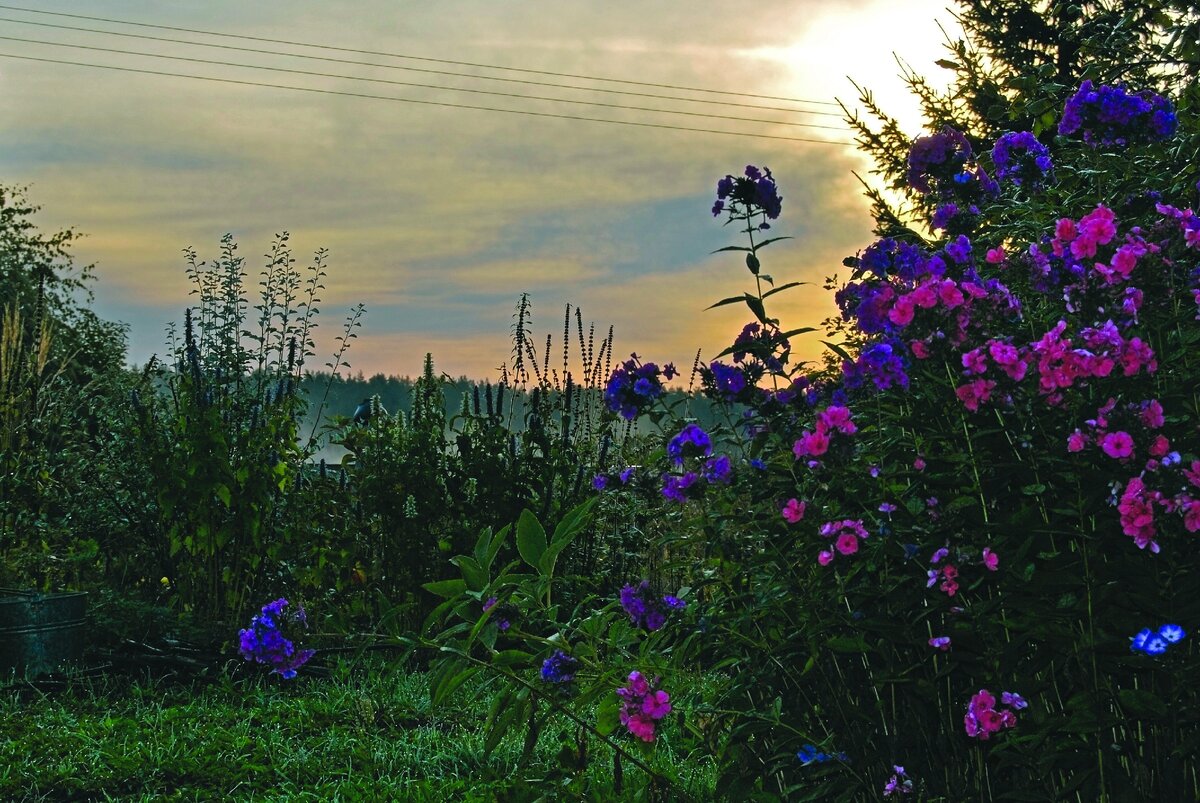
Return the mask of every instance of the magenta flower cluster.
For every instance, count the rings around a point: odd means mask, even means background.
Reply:
[[[239,632],[239,652],[247,660],[270,666],[274,672],[286,679],[294,678],[298,671],[316,652],[311,649],[298,649],[289,635],[295,635],[295,630],[307,628],[306,615],[302,606],[288,612],[289,601],[284,598],[280,598],[263,606],[260,613],[252,618],[250,627]]]
[[[808,463],[812,468],[820,464],[819,458],[827,453],[837,435],[853,436],[857,431],[857,425],[853,422],[851,411],[843,405],[830,405],[817,414],[813,430],[804,430],[799,438],[793,444],[793,455],[797,460],[809,458]]]
[[[963,720],[967,736],[984,741],[989,740],[993,734],[1016,726],[1017,722],[1015,711],[1028,707],[1028,703],[1018,694],[1003,691],[1000,702],[1005,707],[1001,710],[996,707],[996,698],[986,689],[982,689],[972,697]]]
[[[854,554],[859,550],[860,542],[868,538],[869,534],[861,520],[851,520],[847,519],[826,522],[820,526],[818,532],[821,536],[833,541],[833,549],[821,550],[818,554],[818,563],[823,566],[829,565],[835,559],[835,552],[847,556]]]
[[[622,702],[619,717],[621,723],[635,736],[647,743],[655,740],[657,723],[672,711],[669,694],[657,687],[660,681],[657,677],[651,684],[640,671],[634,670],[629,675],[627,685],[615,691]]]
[[[1060,134],[1067,136],[1080,134],[1086,144],[1093,147],[1131,145],[1137,143],[1151,143],[1165,140],[1174,135],[1178,121],[1173,105],[1164,97],[1148,90],[1132,92],[1121,86],[1103,85],[1097,88],[1091,80],[1085,80],[1075,94],[1066,102],[1058,130]]]

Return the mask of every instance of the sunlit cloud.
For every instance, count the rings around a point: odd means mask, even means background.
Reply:
[[[763,259],[777,279],[812,283],[778,299],[785,326],[814,325],[834,311],[821,282],[870,239],[867,207],[852,173],[866,164],[850,147],[636,128],[1,60],[0,181],[31,185],[43,228],[73,227],[87,234],[75,249],[81,263],[98,262],[97,310],[130,323],[130,359],[139,363],[161,348],[163,324],[180,318],[191,297],[180,250],[193,245],[202,259],[214,257],[222,234],[234,233],[253,282],[274,233],[287,229],[299,265],[326,247],[330,265],[318,348],[330,352],[343,315],[360,300],[368,309],[352,362],[367,373],[414,374],[429,350],[449,374],[488,375],[505,358],[513,303],[529,291],[544,332],[560,329],[563,305],[580,304],[587,319],[617,328],[618,355],[632,351],[689,363],[697,348],[714,355],[748,320],[745,309],[704,310],[713,300],[745,290],[751,277],[732,255],[709,253],[740,239],[708,214],[716,178],[752,163],[772,167],[784,196],[784,215],[772,233],[796,238],[772,246]],[[846,75],[872,88],[909,126],[912,106],[897,79],[892,50],[926,70],[939,55],[941,3],[763,2],[753,9],[715,5],[699,14],[691,3],[560,5],[550,15],[537,6],[469,2],[451,12],[436,3],[404,8],[373,0],[344,15],[315,0],[157,7],[98,0],[85,13],[364,49],[818,100],[853,97]],[[846,140],[847,133],[482,96],[42,48],[12,44],[11,52],[379,95],[726,130]],[[839,118],[784,114],[422,74],[108,39],[107,46],[413,82],[840,125]],[[479,73],[479,69],[339,54],[374,62]],[[510,77],[581,84],[579,80],[499,72]],[[60,41],[97,43],[95,35],[57,34]]]

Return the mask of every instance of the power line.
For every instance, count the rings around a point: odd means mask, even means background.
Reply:
[[[714,119],[841,131],[847,131],[846,126],[834,126],[743,117],[599,102],[508,93],[485,90],[416,83],[267,66],[143,52],[0,35],[0,40],[153,58],[220,66],[250,69],[317,77],[357,81],[512,98],[601,107],[608,108]]]
[[[265,55],[278,56],[360,66],[447,76],[588,92],[630,96],[732,107],[805,114],[841,118],[841,113],[742,103],[724,100],[713,100],[622,90],[482,75],[362,61],[271,50],[123,32],[0,17],[0,21],[26,25],[152,41]],[[216,36],[238,36],[231,34],[209,34]],[[808,103],[817,103],[817,101],[796,101]],[[303,45],[310,47],[323,47],[318,45]],[[0,4],[0,8],[11,8]]]
[[[180,27],[137,22],[126,20],[50,11],[0,4],[0,9],[108,23],[221,37],[358,54],[381,56],[429,62],[576,79],[722,95],[818,105],[837,106],[834,102],[746,93],[585,75],[469,62],[333,46]]]
[[[236,85],[280,89],[302,92],[398,102],[439,107],[486,111],[544,118],[583,121],[657,129],[682,131],[717,135],[834,145],[853,147],[854,143],[829,140],[688,127],[658,123],[640,122],[521,110],[405,98],[250,81],[110,65],[95,64],[7,53],[0,53],[0,58],[6,58],[148,75],[181,78]]]

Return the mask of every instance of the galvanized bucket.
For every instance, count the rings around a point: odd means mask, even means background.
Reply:
[[[35,676],[61,669],[67,662],[79,660],[82,656],[87,592],[70,592],[47,594],[0,589],[0,676],[7,676],[14,672],[19,676]]]

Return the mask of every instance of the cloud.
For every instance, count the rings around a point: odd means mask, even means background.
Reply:
[[[513,303],[528,290],[547,323],[569,302],[616,326],[621,348],[688,362],[697,345],[714,354],[742,326],[744,311],[701,312],[712,300],[745,289],[749,276],[733,256],[709,253],[739,238],[708,215],[716,178],[750,163],[770,166],[780,180],[785,214],[773,232],[796,238],[773,246],[764,258],[776,277],[817,283],[781,300],[781,316],[796,326],[816,323],[832,309],[819,282],[870,240],[867,207],[850,172],[865,163],[848,147],[646,129],[100,71],[19,61],[0,61],[0,179],[31,184],[43,228],[75,227],[90,235],[77,245],[81,262],[99,262],[98,311],[131,322],[132,359],[140,361],[190,299],[180,251],[189,244],[209,258],[223,233],[234,232],[253,276],[274,232],[287,229],[301,265],[322,246],[331,253],[320,345],[328,351],[342,313],[361,299],[369,308],[353,361],[367,372],[415,373],[428,349],[454,374],[487,371],[503,358]],[[356,3],[352,15],[315,0],[160,6],[98,0],[88,13],[332,45],[676,85],[826,100],[846,90],[845,74],[866,75],[868,86],[895,72],[889,50],[911,48],[926,59],[939,35],[931,21],[941,3],[762,2],[747,8],[715,4],[698,13],[693,2],[491,4],[476,0],[437,4]],[[779,135],[842,138],[837,132],[498,98],[77,52],[13,45],[13,52],[408,98]],[[109,39],[103,45],[374,77],[730,115],[841,124],[833,118],[438,76],[432,74]],[[483,72],[448,64],[309,50],[325,56],[447,71]],[[683,96],[682,90],[625,86],[509,71],[507,77]],[[782,106],[789,104],[705,94],[705,99]],[[98,43],[95,35],[54,34],[63,41]],[[889,104],[899,98],[893,82],[880,93]],[[304,49],[242,41],[260,49]]]

